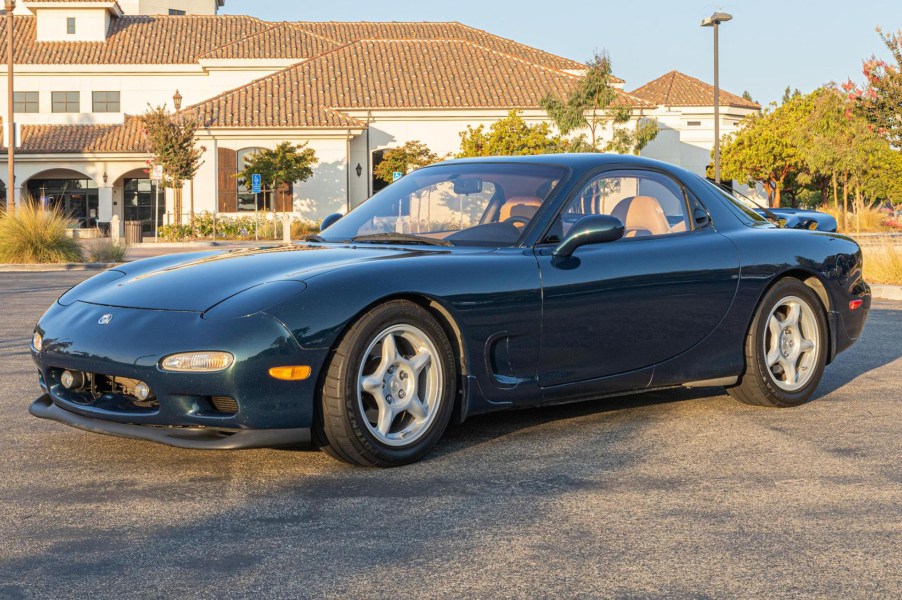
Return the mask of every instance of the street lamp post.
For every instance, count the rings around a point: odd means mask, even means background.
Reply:
[[[705,18],[700,25],[703,27],[713,27],[714,37],[714,135],[715,139],[714,146],[715,182],[720,184],[721,180],[720,169],[720,137],[719,84],[719,24],[728,21],[732,19],[732,15],[721,12],[715,12],[711,17]]]
[[[7,133],[8,169],[7,202],[7,210],[11,215],[15,210],[15,135],[14,112],[14,20],[13,13],[15,6],[15,0],[5,0],[7,35],[7,72],[8,94],[8,105],[6,129]]]

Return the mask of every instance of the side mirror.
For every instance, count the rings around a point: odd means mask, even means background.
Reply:
[[[340,213],[332,213],[324,218],[320,226],[320,231],[323,231],[329,227],[342,218],[343,215]]]
[[[625,233],[624,224],[617,218],[610,215],[590,215],[581,218],[574,224],[568,233],[553,252],[554,257],[570,257],[576,249],[584,245],[611,242],[621,239]]]
[[[704,209],[700,208],[695,208],[693,212],[693,217],[695,225],[695,228],[702,228],[708,225],[710,221],[709,217],[707,213]]]

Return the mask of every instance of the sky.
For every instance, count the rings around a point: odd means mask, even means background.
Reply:
[[[362,2],[358,0],[226,0],[224,14],[245,14],[272,21],[458,21],[565,57],[585,61],[597,51],[607,51],[613,62],[615,75],[625,79],[627,92],[673,69],[713,83],[713,30],[700,27],[701,20],[716,11],[729,12],[734,18],[720,27],[720,76],[722,89],[738,94],[746,90],[762,105],[779,100],[787,85],[808,92],[827,82],[861,81],[861,60],[874,54],[885,58],[889,55],[874,29],[879,26],[888,31],[902,30],[902,0],[737,0],[715,3],[698,0],[543,0],[450,0],[394,0],[390,2]]]

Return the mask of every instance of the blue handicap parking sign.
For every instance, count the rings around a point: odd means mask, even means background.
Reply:
[[[260,193],[262,189],[262,176],[259,174],[252,174],[252,193]]]
[[[392,178],[393,182],[397,181],[403,177],[403,173],[399,171],[396,171],[392,173]]]

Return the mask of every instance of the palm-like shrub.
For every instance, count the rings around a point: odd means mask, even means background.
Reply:
[[[58,209],[40,209],[26,202],[13,213],[3,212],[0,216],[0,263],[24,264],[29,263],[56,263],[79,262],[84,260],[83,253],[77,240],[66,236],[69,220],[63,212]]]

